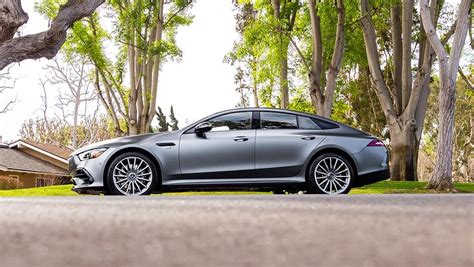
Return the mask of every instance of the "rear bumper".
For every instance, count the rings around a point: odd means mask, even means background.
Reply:
[[[390,172],[388,168],[387,169],[379,171],[368,173],[363,175],[359,175],[356,179],[354,184],[353,187],[358,187],[378,182],[390,178]]]

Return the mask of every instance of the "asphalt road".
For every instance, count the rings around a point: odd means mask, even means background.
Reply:
[[[31,198],[0,198],[0,266],[241,266],[474,266],[474,195],[398,195],[338,196],[334,197],[303,195],[256,195],[232,196],[152,197],[133,198],[111,197]]]

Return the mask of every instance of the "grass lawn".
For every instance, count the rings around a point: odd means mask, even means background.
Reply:
[[[437,193],[436,191],[424,189],[426,182],[407,182],[387,181],[383,181],[377,183],[358,188],[355,188],[351,190],[350,194],[386,194],[397,193],[401,194],[406,193],[410,194],[431,193]],[[59,186],[54,186],[28,189],[6,190],[0,190],[0,197],[21,196],[79,196],[71,190],[72,185],[61,185]],[[187,192],[183,193],[165,193],[164,196],[175,195],[183,196],[184,195],[215,195],[248,194],[268,194],[265,192]],[[474,193],[474,183],[455,183],[456,190],[461,193]]]

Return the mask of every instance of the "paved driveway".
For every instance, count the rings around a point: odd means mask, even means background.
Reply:
[[[30,198],[0,198],[0,266],[11,266],[210,266],[474,266],[474,195],[359,195],[330,197],[309,195],[254,195],[232,196],[152,197],[132,198],[110,197]]]

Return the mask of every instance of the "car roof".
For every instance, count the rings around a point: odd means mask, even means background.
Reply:
[[[261,111],[276,112],[288,113],[290,114],[307,116],[328,121],[333,123],[340,124],[339,122],[331,120],[331,119],[314,114],[303,112],[286,109],[277,108],[263,107],[248,107],[244,108],[239,108],[229,109],[219,112],[215,113],[210,116],[212,116],[229,113],[236,112],[254,111],[258,111],[263,112]]]
[[[262,107],[248,107],[244,108],[237,108],[229,109],[218,112],[215,113],[205,117],[189,125],[181,130],[186,131],[192,128],[196,125],[201,122],[217,116],[224,115],[229,113],[238,112],[248,112],[259,111],[278,112],[296,115],[299,115],[306,116],[318,119],[332,123],[340,126],[344,124],[342,124],[336,121],[331,120],[331,119],[308,113],[296,111],[285,109],[276,108]]]

